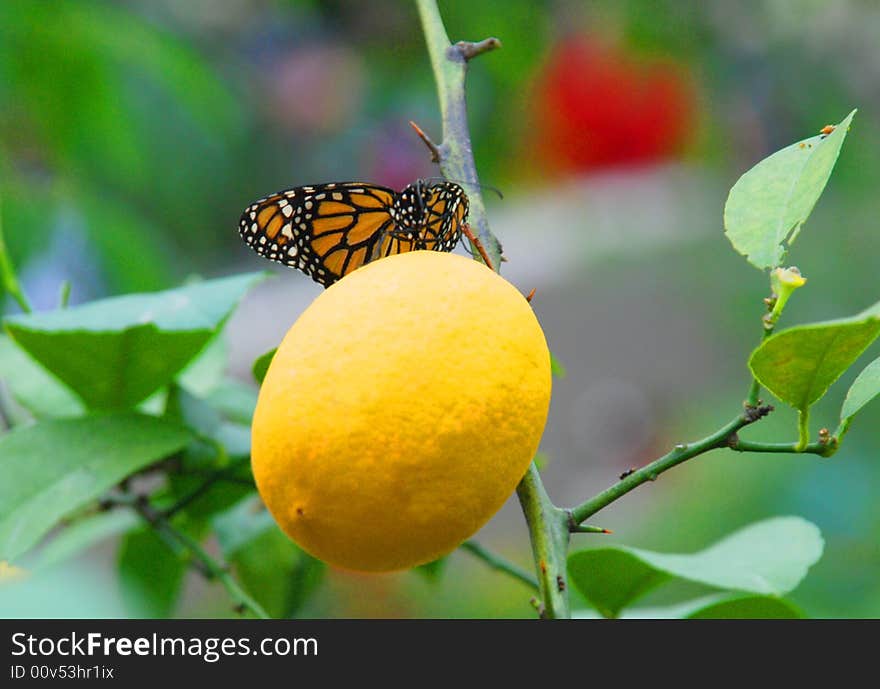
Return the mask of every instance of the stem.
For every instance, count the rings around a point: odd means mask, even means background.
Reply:
[[[496,272],[501,265],[501,245],[490,230],[480,190],[468,129],[465,93],[465,78],[468,59],[501,46],[499,40],[491,38],[475,43],[462,42],[452,45],[449,40],[435,0],[416,0],[437,87],[442,119],[443,143],[432,149],[446,178],[462,182],[468,186],[471,224],[477,229],[476,234],[489,256]],[[475,259],[482,260],[478,249],[472,245],[471,251]]]
[[[753,376],[752,382],[746,404],[749,407],[757,407],[759,403],[759,398],[761,387],[761,385],[757,379]],[[773,331],[772,327],[769,328],[765,327],[763,333],[759,346],[771,335]]]
[[[128,505],[137,512],[140,516],[163,536],[178,543],[194,557],[199,566],[199,569],[206,578],[221,582],[238,608],[242,610],[248,610],[257,617],[269,620],[269,616],[261,606],[241,588],[229,572],[227,566],[218,562],[203,549],[198,542],[182,531],[174,527],[162,513],[153,508],[146,496],[127,496],[119,501]]]
[[[568,514],[564,511],[552,504],[544,488],[537,469],[533,462],[517,488],[517,492],[528,526],[542,602],[539,612],[542,618],[570,618],[570,612],[566,588],[566,556],[569,540]]]
[[[809,407],[803,410],[799,410],[798,415],[798,430],[799,438],[796,450],[796,452],[801,452],[809,445]]]
[[[17,275],[8,256],[8,252],[6,247],[2,223],[2,210],[0,210],[0,280],[6,290],[16,301],[23,312],[28,313],[32,313],[32,308],[23,291],[18,280]]]
[[[64,309],[68,307],[71,291],[71,284],[69,280],[64,280],[61,285],[60,289],[59,298],[59,309]]]
[[[834,453],[837,449],[836,444],[832,442],[824,443],[817,442],[808,444],[800,448],[798,442],[782,443],[770,443],[742,440],[738,438],[732,442],[728,446],[731,450],[741,452],[776,453],[809,454],[814,454],[827,457]]]
[[[662,473],[688,460],[717,448],[727,447],[736,442],[735,435],[738,430],[756,421],[768,413],[773,407],[759,407],[754,411],[746,410],[717,431],[699,441],[685,445],[679,445],[670,452],[622,479],[616,484],[574,508],[570,511],[572,527],[578,525],[605,507],[644,483],[655,480]]]
[[[235,462],[227,467],[215,471],[209,474],[202,483],[190,493],[162,512],[162,516],[167,520],[172,518],[172,517],[208,492],[216,483],[224,481],[230,478],[230,473],[233,472],[249,461],[249,456],[243,459]],[[254,485],[249,480],[246,485]]]
[[[538,583],[534,577],[516,565],[493,553],[475,541],[471,540],[463,543],[460,548],[467,551],[494,569],[507,574],[520,581],[536,591],[539,588]]]

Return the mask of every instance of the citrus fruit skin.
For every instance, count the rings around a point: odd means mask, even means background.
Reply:
[[[396,571],[432,561],[456,548],[491,518],[515,489],[536,451],[545,425],[551,393],[550,357],[544,334],[528,302],[515,287],[480,263],[457,255],[418,250],[385,258],[355,271],[323,292],[302,314],[286,334],[269,367],[261,388],[252,425],[252,466],[258,490],[279,526],[306,551],[332,565],[359,571]]]

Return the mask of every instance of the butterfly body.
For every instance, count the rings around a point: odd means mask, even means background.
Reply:
[[[244,210],[239,223],[239,231],[244,241],[259,254],[271,260],[299,269],[324,286],[328,286],[348,273],[373,260],[414,250],[452,251],[458,243],[468,214],[468,199],[459,185],[450,182],[430,183],[420,180],[398,192],[386,187],[358,182],[332,183],[291,188],[258,200]]]

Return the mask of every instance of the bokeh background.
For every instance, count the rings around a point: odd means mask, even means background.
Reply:
[[[742,172],[766,155],[860,109],[828,188],[789,256],[810,280],[786,310],[785,325],[854,314],[880,298],[878,236],[880,155],[880,5],[854,0],[769,0],[762,2],[622,0],[447,0],[439,4],[452,40],[498,36],[505,47],[471,63],[468,100],[475,155],[482,182],[503,190],[503,200],[486,193],[492,227],[505,247],[504,275],[525,292],[537,287],[534,308],[567,375],[557,382],[542,451],[546,486],[557,504],[574,504],[613,483],[621,472],[717,428],[737,411],[750,383],[744,360],[758,340],[767,279],[733,251],[723,234],[722,210],[727,191]],[[18,0],[0,4],[0,167],[2,219],[12,257],[36,308],[54,307],[63,280],[72,282],[72,303],[125,292],[167,288],[195,275],[215,276],[266,268],[277,275],[246,298],[227,329],[230,376],[248,384],[251,360],[273,346],[321,288],[303,275],[264,261],[244,247],[235,229],[241,209],[257,197],[295,184],[362,179],[397,187],[437,173],[407,123],[413,119],[438,139],[440,134],[435,88],[415,8],[405,1],[127,0],[123,2]],[[880,403],[865,410],[834,459],[713,452],[637,490],[595,518],[613,536],[575,536],[575,547],[614,542],[661,550],[695,550],[747,523],[772,515],[799,514],[820,526],[826,541],[825,555],[791,597],[810,617],[880,616]],[[362,576],[330,570],[300,614],[309,617],[533,616],[526,588],[457,552],[434,577],[418,573]],[[112,539],[67,564],[28,608],[39,615],[132,615],[116,576],[116,547]],[[527,532],[514,499],[477,536],[482,543],[530,568]],[[180,616],[228,615],[223,590],[190,574],[177,607]],[[860,366],[835,386],[814,413],[814,428],[834,427],[841,397]],[[784,409],[748,432],[763,439],[794,439],[794,415]]]

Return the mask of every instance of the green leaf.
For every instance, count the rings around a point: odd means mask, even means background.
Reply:
[[[258,384],[262,384],[271,362],[278,348],[273,348],[273,349],[265,353],[254,360],[252,367],[252,373],[254,378]]]
[[[118,535],[142,524],[141,520],[133,511],[116,509],[91,515],[80,519],[63,529],[41,549],[34,568],[45,568],[55,566],[110,537]]]
[[[65,386],[49,373],[9,338],[0,335],[0,378],[5,382],[16,401],[38,418],[53,416],[60,417],[82,415],[84,408],[82,402]]]
[[[868,403],[880,393],[880,357],[869,364],[858,376],[851,386],[844,401],[841,411],[840,417],[843,427],[847,427],[854,416]]]
[[[637,556],[620,548],[601,548],[576,552],[568,557],[568,566],[569,576],[586,599],[605,617],[613,618],[618,616],[621,610],[646,593],[669,579],[669,575],[644,562]]]
[[[552,353],[552,352],[550,353],[551,371],[552,375],[557,378],[562,379],[566,377],[567,373],[567,369],[557,357]]]
[[[211,524],[224,556],[235,565],[236,572],[242,583],[272,617],[290,617],[298,612],[322,580],[325,567],[322,563],[303,551],[280,531],[258,496],[255,492],[212,519]]]
[[[217,411],[201,398],[197,397],[178,385],[174,384],[170,386],[166,402],[164,416],[171,421],[187,427],[195,433],[207,437],[211,437],[221,423],[221,419]]]
[[[724,214],[725,233],[737,251],[747,257],[748,261],[758,269],[771,268],[780,265],[787,251],[818,200],[830,176],[855,113],[854,109],[829,135],[815,136],[791,145],[767,157],[742,176],[731,190],[725,205]]]
[[[119,555],[119,571],[122,596],[129,616],[139,618],[168,618],[173,612],[187,568],[186,562],[152,529],[144,528],[128,534],[123,541]]]
[[[621,619],[786,619],[803,618],[803,613],[787,600],[772,596],[765,596],[719,593],[672,605],[657,607],[635,607],[621,615]],[[592,610],[578,610],[572,616],[579,619],[594,619],[600,616]]]
[[[749,366],[756,379],[779,399],[804,412],[824,395],[827,390],[858,358],[880,333],[880,317],[870,309],[851,318],[793,327],[774,334],[765,340],[749,357]]]
[[[654,577],[674,577],[721,589],[739,591],[762,595],[779,596],[795,588],[822,554],[823,543],[819,530],[812,524],[798,517],[777,517],[753,524],[738,531],[704,550],[691,554],[666,554],[623,546],[582,551],[569,556],[569,574],[574,585],[603,615],[613,616],[640,595],[662,582]],[[612,573],[602,569],[613,567]]]
[[[424,579],[433,584],[439,581],[446,567],[447,561],[446,556],[414,568],[412,570],[424,578]]]
[[[787,600],[770,596],[741,596],[719,601],[696,610],[687,616],[691,619],[795,619],[804,617],[803,613],[795,606]]]
[[[253,385],[230,379],[226,379],[207,395],[206,401],[225,417],[241,424],[250,425],[257,400],[257,392]]]
[[[278,529],[274,520],[257,494],[253,493],[213,518],[211,524],[222,552],[227,559],[231,559],[245,546],[268,531]]]
[[[227,456],[231,459],[249,457],[251,440],[250,433],[250,427],[236,423],[222,422],[215,432],[214,439],[225,449]]]
[[[187,502],[180,511],[186,517],[191,528],[196,524],[207,533],[210,519],[228,509],[254,490],[255,485],[223,480],[209,480],[213,473],[204,472],[200,474],[177,474],[170,476],[168,482],[169,494],[165,496],[169,499],[168,507],[182,500]],[[232,478],[236,468],[229,466],[225,470]]]
[[[228,361],[229,345],[221,332],[210,341],[197,357],[190,362],[181,372],[178,377],[179,384],[193,394],[202,397],[206,396],[218,387],[223,381]]]
[[[181,449],[191,438],[186,430],[162,420],[134,413],[119,413],[71,419],[43,421],[31,426],[18,428],[0,437],[0,560],[12,560],[27,551],[63,517],[99,496],[128,475]]]
[[[15,316],[6,321],[6,329],[21,347],[73,390],[92,409],[130,408],[170,382],[202,349],[221,327],[247,289],[264,276],[261,272],[208,281],[164,292],[135,294],[101,300],[68,309]]]

